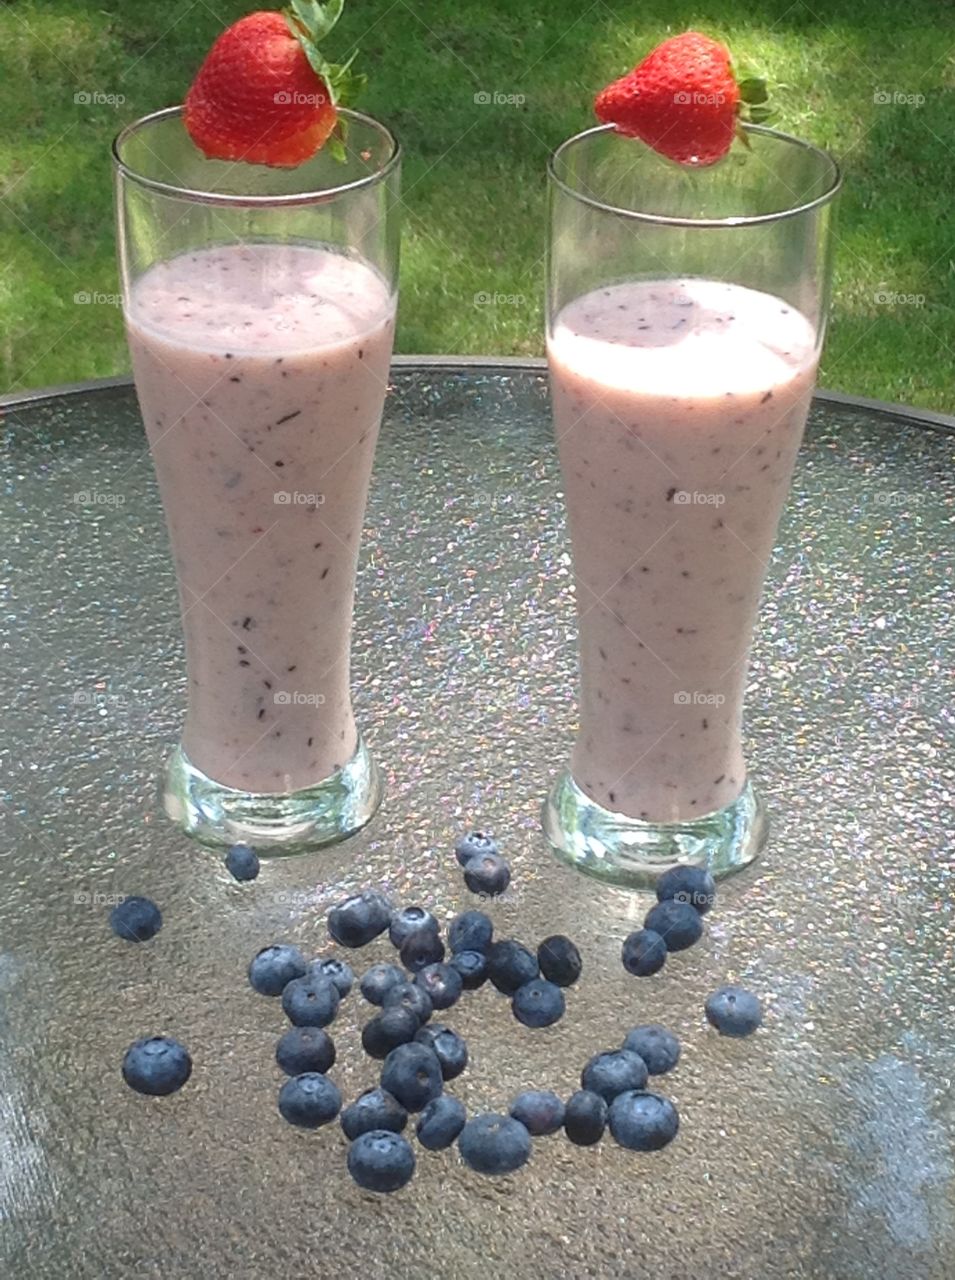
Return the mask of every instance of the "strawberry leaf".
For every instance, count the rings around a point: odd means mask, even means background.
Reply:
[[[739,82],[738,86],[741,99],[748,104],[761,104],[767,102],[769,96],[765,80],[759,77],[750,77]]]
[[[305,34],[315,45],[326,37],[336,24],[342,13],[345,0],[330,0],[326,3],[322,3],[318,0],[291,0],[290,7],[285,16],[296,22],[303,30]]]
[[[775,117],[776,113],[771,107],[758,105],[749,108],[745,118],[750,122],[756,124],[764,123]]]

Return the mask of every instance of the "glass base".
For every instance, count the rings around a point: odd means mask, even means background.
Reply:
[[[382,782],[373,758],[359,735],[355,754],[339,771],[313,787],[289,793],[245,793],[212,780],[191,763],[180,746],[176,748],[166,768],[163,802],[167,815],[198,842],[212,846],[226,846],[240,841],[248,843],[265,856],[300,852],[343,840],[363,827],[376,812],[382,797]]]
[[[763,848],[768,834],[768,819],[762,802],[748,779],[739,797],[725,809],[690,820],[670,823],[648,823],[601,807],[582,791],[566,768],[556,781],[543,806],[542,829],[559,859],[609,884],[636,889],[653,889],[658,878],[673,865],[690,863],[707,867],[717,879],[751,864]]]

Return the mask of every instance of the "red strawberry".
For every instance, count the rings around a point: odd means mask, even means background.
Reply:
[[[627,75],[607,86],[597,96],[594,107],[599,120],[614,124],[619,132],[639,138],[664,155],[682,164],[704,166],[720,160],[728,151],[736,134],[742,88],[736,81],[726,47],[692,30],[661,43]],[[761,81],[745,81],[749,101],[764,102],[767,96]]]
[[[187,94],[184,115],[185,126],[196,145],[209,157],[292,168],[312,156],[326,141],[338,122],[337,108],[348,91],[354,91],[364,79],[348,75],[350,63],[335,67],[326,62],[316,46],[339,18],[344,1],[292,0],[290,10],[254,12],[233,24],[216,39]]]

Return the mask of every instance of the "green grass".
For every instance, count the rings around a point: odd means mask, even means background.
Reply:
[[[759,64],[780,87],[775,94],[779,126],[830,148],[843,160],[847,183],[839,214],[835,306],[820,382],[832,389],[948,410],[955,410],[955,239],[951,175],[955,159],[955,14],[936,0],[774,0],[687,2],[677,0],[351,0],[334,53],[358,40],[372,82],[362,105],[394,126],[404,144],[404,226],[399,350],[411,352],[538,354],[542,351],[542,265],[545,161],[554,145],[589,122],[592,93],[661,38],[692,25],[727,40],[738,60]],[[128,367],[117,306],[75,304],[76,292],[116,295],[109,143],[119,124],[181,99],[205,51],[224,25],[256,6],[229,0],[20,0],[0,7],[0,253],[0,387],[15,389],[120,372]],[[474,104],[479,91],[524,96],[524,106]],[[921,105],[877,104],[877,90],[923,96]],[[121,105],[75,103],[75,92],[125,95]],[[479,293],[505,294],[515,301],[476,307]],[[879,294],[922,296],[924,303],[879,302]]]

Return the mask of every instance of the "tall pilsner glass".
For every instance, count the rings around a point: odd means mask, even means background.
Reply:
[[[544,803],[544,830],[561,858],[612,882],[643,888],[676,862],[697,862],[719,876],[753,860],[765,839],[766,819],[742,757],[741,729],[748,657],[761,591],[813,391],[829,298],[832,212],[840,176],[832,158],[805,143],[765,128],[747,127],[748,143],[715,166],[689,171],[606,126],[576,135],[557,150],[550,164],[548,359],[576,582],[580,656],[579,729],[571,760]]]
[[[180,107],[143,118],[120,134],[114,146],[120,252],[127,331],[138,396],[156,469],[178,576],[188,675],[188,703],[183,736],[167,767],[165,809],[188,832],[209,845],[246,840],[275,853],[343,839],[368,821],[380,802],[380,777],[355,725],[350,696],[349,653],[356,565],[366,497],[389,371],[396,308],[398,148],[390,132],[369,117],[348,111],[347,162],[339,163],[325,151],[293,170],[207,160],[185,132]]]

